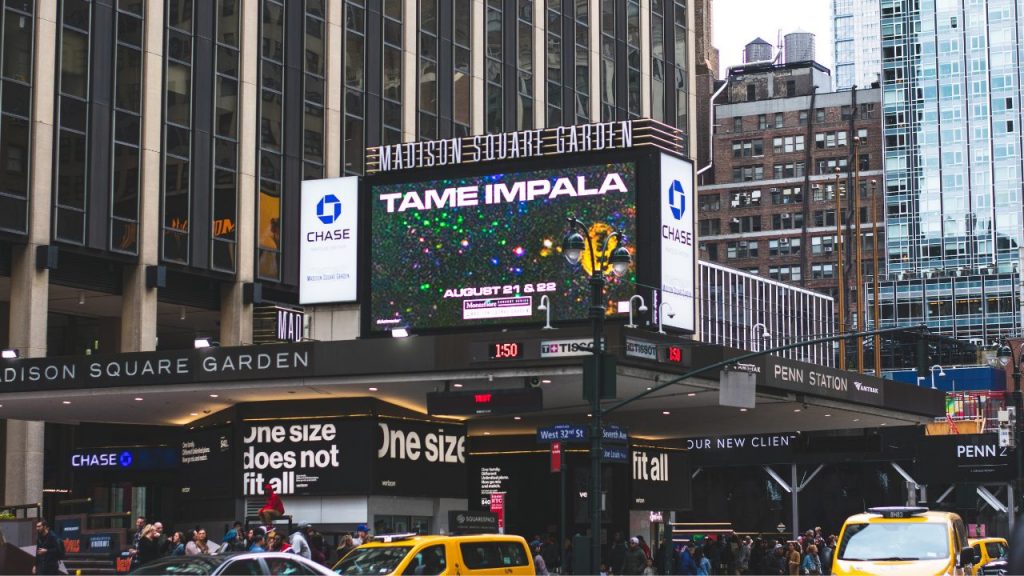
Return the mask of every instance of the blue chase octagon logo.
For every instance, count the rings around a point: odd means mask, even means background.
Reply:
[[[686,208],[685,191],[682,182],[678,180],[673,180],[669,187],[668,194],[668,204],[673,217],[677,220],[681,220],[685,212]]]
[[[332,224],[340,217],[342,209],[341,201],[333,194],[326,194],[318,201],[316,211],[317,217],[321,222],[328,225]]]

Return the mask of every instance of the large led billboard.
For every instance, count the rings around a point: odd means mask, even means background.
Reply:
[[[573,215],[588,226],[589,235],[610,253],[619,241],[604,242],[610,230],[619,230],[632,253],[637,245],[637,168],[633,160],[535,170],[501,171],[472,176],[372,185],[370,192],[370,332],[382,332],[400,328],[416,331],[543,322],[545,313],[537,310],[543,295],[549,296],[551,321],[587,319],[590,295],[587,276],[591,269],[587,252],[582,267],[572,268],[562,256],[561,242],[569,229],[566,218]],[[605,306],[611,314],[635,292],[636,267],[635,263],[622,279],[609,275]]]

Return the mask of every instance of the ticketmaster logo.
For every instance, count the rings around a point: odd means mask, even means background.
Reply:
[[[859,382],[854,382],[855,389],[862,392],[874,394],[880,394],[879,388],[865,385]]]

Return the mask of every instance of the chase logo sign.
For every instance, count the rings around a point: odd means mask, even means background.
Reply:
[[[686,209],[685,190],[681,181],[677,180],[673,180],[668,189],[668,204],[673,217],[677,221],[682,219]]]
[[[331,225],[340,217],[342,208],[340,200],[334,194],[328,193],[323,196],[317,204],[316,209],[317,218],[324,224]]]

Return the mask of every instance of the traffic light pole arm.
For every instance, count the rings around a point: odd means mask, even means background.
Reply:
[[[928,328],[924,325],[886,328],[859,332],[851,332],[813,339],[775,347],[762,351],[749,353],[715,363],[698,369],[692,370],[676,378],[657,385],[635,396],[623,400],[601,411],[601,415],[606,415],[638,400],[672,385],[677,384],[689,378],[693,377],[750,359],[771,354],[782,351],[816,344],[890,333],[918,330],[922,331]]]

